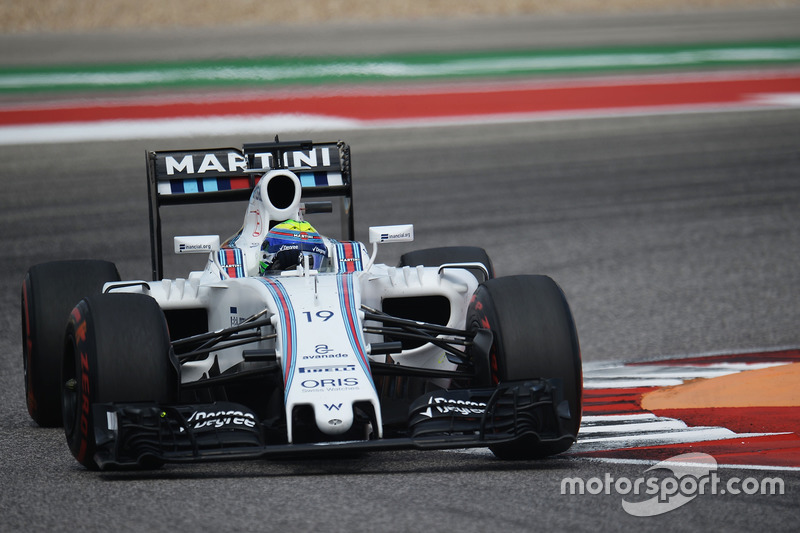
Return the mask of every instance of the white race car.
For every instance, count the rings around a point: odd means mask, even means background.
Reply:
[[[61,261],[32,266],[22,287],[22,323],[26,394],[29,413],[41,425],[63,425],[72,454],[87,468],[152,467],[163,463],[276,456],[336,450],[425,449],[488,447],[500,458],[538,458],[566,451],[575,440],[580,425],[582,388],[580,350],[573,318],[562,290],[546,275],[520,275],[496,278],[485,250],[474,247],[443,247],[405,253],[397,267],[376,263],[378,244],[413,240],[413,225],[370,227],[370,248],[354,240],[349,148],[345,143],[275,142],[234,148],[147,153],[153,280],[120,281],[115,265],[104,261]],[[242,230],[222,243],[218,235],[174,236],[174,253],[208,255],[205,268],[184,278],[163,279],[161,208],[168,205],[232,200],[248,201]],[[334,210],[332,201],[308,201],[327,197],[338,198],[344,231],[341,240],[318,235],[304,219],[311,213]],[[283,230],[280,250],[265,245],[290,220],[302,229]]]

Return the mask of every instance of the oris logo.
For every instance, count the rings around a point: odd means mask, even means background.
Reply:
[[[353,377],[349,378],[341,378],[319,379],[308,379],[301,382],[301,386],[305,389],[317,389],[344,388],[357,387],[359,383],[357,378]]]

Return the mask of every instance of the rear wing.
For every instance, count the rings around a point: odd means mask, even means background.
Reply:
[[[354,218],[352,206],[352,183],[349,146],[342,141],[317,143],[310,141],[297,141],[279,142],[276,137],[276,142],[244,144],[242,148],[216,148],[208,149],[147,152],[147,168],[153,281],[163,278],[162,229],[160,213],[161,206],[240,201],[247,201],[262,175],[272,169],[289,169],[297,175],[302,185],[302,198],[340,197],[341,202],[342,234],[354,241]]]

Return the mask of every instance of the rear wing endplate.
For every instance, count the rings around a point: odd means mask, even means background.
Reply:
[[[153,281],[163,278],[162,229],[160,211],[161,206],[240,201],[248,201],[253,189],[265,172],[274,169],[288,169],[295,173],[302,183],[302,198],[341,197],[342,236],[354,241],[354,218],[352,202],[352,182],[349,146],[343,142],[279,141],[245,144],[240,148],[224,148],[147,152],[147,167],[151,244],[151,256]]]

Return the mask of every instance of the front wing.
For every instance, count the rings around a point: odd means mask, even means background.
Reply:
[[[98,404],[94,406],[94,426],[97,449],[95,460],[101,469],[144,466],[166,462],[191,462],[264,458],[341,451],[368,451],[410,449],[437,449],[483,447],[525,438],[532,442],[574,442],[577,436],[564,431],[564,421],[570,418],[568,403],[562,400],[559,380],[529,380],[502,383],[495,388],[446,390],[425,394],[413,402],[409,410],[408,428],[403,437],[352,441],[336,441],[298,444],[270,443],[266,437],[267,433],[253,411],[243,405],[229,402],[206,404],[163,406],[154,403]]]

